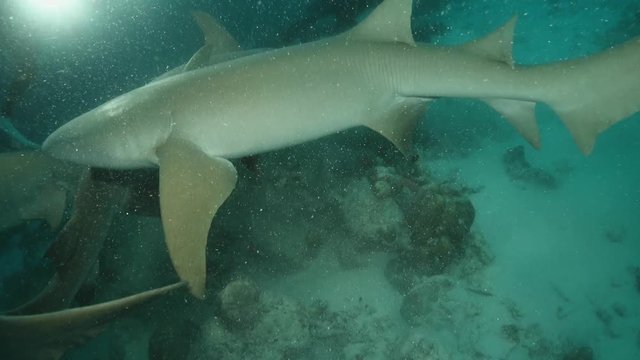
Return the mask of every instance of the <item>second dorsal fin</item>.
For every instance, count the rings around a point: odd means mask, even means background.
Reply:
[[[378,41],[400,42],[415,45],[411,29],[412,0],[385,0],[372,11],[363,21],[347,32],[350,39]]]
[[[239,45],[235,38],[228,32],[224,26],[217,21],[210,15],[201,11],[194,11],[192,14],[196,22],[203,33],[205,45],[209,45],[215,48],[217,53],[222,53],[231,52],[239,50]]]
[[[517,16],[514,16],[500,28],[481,38],[461,45],[461,48],[472,53],[497,61],[505,63],[512,67],[514,66],[513,55],[512,55],[514,31],[517,20]]]

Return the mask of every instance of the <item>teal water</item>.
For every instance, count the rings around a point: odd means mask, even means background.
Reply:
[[[584,158],[553,111],[544,105],[537,109],[543,147],[536,152],[494,111],[474,100],[442,99],[434,104],[416,129],[416,161],[407,161],[386,142],[367,130],[357,129],[238,163],[239,185],[214,221],[214,230],[209,234],[207,300],[199,301],[179,290],[121,316],[64,353],[66,359],[640,359],[640,226],[640,168],[636,158],[640,150],[640,115],[617,124],[600,136],[594,153]],[[113,97],[137,87],[185,61],[200,47],[203,39],[189,12],[195,8],[214,14],[245,48],[277,47],[315,39],[341,31],[363,18],[371,1],[330,1],[85,1],[85,13],[72,20],[50,12],[47,22],[9,1],[0,12],[0,92],[4,103],[12,102],[11,114],[2,114],[21,135],[39,144],[60,125]],[[418,1],[414,3],[413,29],[417,40],[450,46],[472,40],[500,26],[513,15],[519,15],[514,42],[516,64],[531,65],[592,55],[640,34],[640,6],[634,1]],[[126,209],[116,213],[97,261],[70,305],[76,307],[119,298],[177,281],[164,245],[160,218]],[[60,232],[38,219],[21,222],[0,232],[0,309],[13,309],[43,290],[54,272],[54,264],[45,254]],[[10,358],[42,346],[46,339],[28,339],[2,355]],[[5,153],[23,147],[12,129],[1,132],[0,147]],[[27,67],[32,74],[22,91],[11,90]],[[12,170],[4,168],[0,185],[28,187],[8,180]],[[13,209],[2,204],[3,218],[9,218]],[[0,191],[8,199],[17,190]],[[67,204],[64,221],[74,209]]]

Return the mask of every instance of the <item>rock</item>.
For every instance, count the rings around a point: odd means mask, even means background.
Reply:
[[[471,246],[470,237],[470,229],[475,218],[475,210],[469,199],[459,191],[444,185],[437,185],[422,188],[416,196],[414,201],[406,206],[405,213],[410,235],[410,246],[397,250],[395,258],[388,263],[385,273],[390,283],[401,292],[405,293],[424,277],[442,274],[455,262],[465,255],[467,247]]]
[[[402,186],[400,176],[396,172],[394,168],[379,165],[374,168],[369,180],[373,185],[372,189],[375,195],[381,198],[391,197],[399,192]]]
[[[396,249],[408,246],[408,238],[407,225],[402,211],[392,197],[380,197],[376,195],[369,181],[365,177],[350,183],[341,197],[341,209],[346,227],[360,243],[356,245],[377,249]]]
[[[191,352],[189,359],[194,360],[225,359],[223,360],[241,360],[246,359],[245,354],[245,348],[244,339],[228,331],[225,326],[221,323],[219,318],[213,316],[203,327],[200,338],[197,344]]]
[[[469,199],[460,193],[454,192],[450,192],[444,187],[433,186],[425,189],[417,197],[415,201],[406,211],[406,219],[410,228],[411,240],[415,246],[425,245],[430,239],[437,238],[446,237],[456,244],[460,244],[469,232],[475,218],[475,210]]]
[[[594,360],[594,354],[592,348],[587,346],[578,346],[567,350],[562,356],[561,360]]]
[[[443,304],[446,300],[446,295],[455,285],[452,280],[444,276],[434,276],[424,281],[409,292],[404,298],[400,310],[400,314],[409,324],[414,326],[426,324],[438,324],[439,321],[446,321],[448,309]]]
[[[524,147],[520,145],[506,151],[503,156],[503,163],[505,170],[510,178],[515,181],[529,183],[547,190],[552,190],[558,187],[558,181],[554,175],[543,169],[533,167],[526,159],[525,156]]]
[[[219,296],[224,322],[231,330],[246,330],[253,329],[255,325],[265,310],[261,301],[261,293],[257,286],[251,281],[244,279],[240,279],[231,282],[220,292]]]
[[[439,344],[429,339],[424,334],[411,334],[404,342],[400,344],[398,351],[394,359],[403,360],[450,360],[454,358]]]
[[[309,321],[304,308],[299,304],[284,297],[274,296],[267,294],[263,298],[262,306],[265,310],[262,316],[251,333],[251,337],[256,344],[268,344],[276,352],[282,354],[302,353],[309,344],[311,340],[309,328]]]
[[[191,350],[192,341],[200,337],[200,328],[195,324],[188,320],[184,320],[176,322],[165,322],[155,329],[152,334],[149,341],[149,360],[172,360],[187,359]]]
[[[315,358],[338,358],[348,360],[371,359],[389,359],[395,344],[397,344],[400,331],[397,327],[398,323],[387,316],[378,314],[376,309],[361,299],[355,299],[346,307],[338,311],[331,311],[325,301],[314,302],[308,309],[311,334],[314,341],[314,353],[318,354]],[[321,353],[321,349],[331,349],[330,353]]]
[[[274,360],[286,358],[303,358],[311,341],[308,317],[305,309],[297,303],[284,297],[261,292],[256,285],[247,279],[232,281],[220,294],[222,317],[214,317],[206,323],[196,351],[192,351],[192,359],[257,359]]]

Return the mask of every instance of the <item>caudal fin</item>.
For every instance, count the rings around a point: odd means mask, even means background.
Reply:
[[[549,104],[559,116],[572,135],[581,151],[585,154],[589,154],[593,149],[597,135],[616,123],[640,111],[640,37],[636,37],[626,43],[596,55],[578,60],[544,66],[544,70],[559,81],[558,86],[547,92],[545,102]]]

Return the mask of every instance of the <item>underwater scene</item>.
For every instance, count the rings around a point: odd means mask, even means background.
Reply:
[[[0,359],[135,360],[343,359],[348,360],[640,360],[640,3],[636,0],[466,0],[3,0],[0,4]]]

